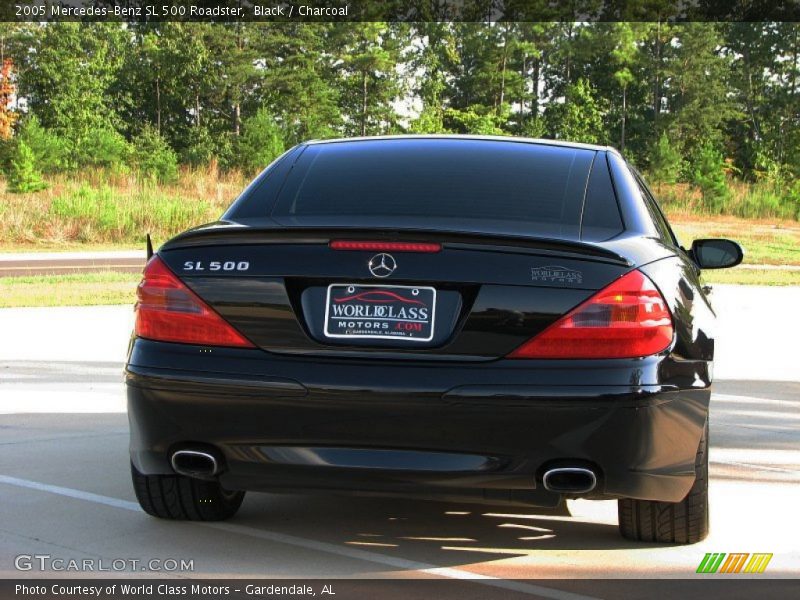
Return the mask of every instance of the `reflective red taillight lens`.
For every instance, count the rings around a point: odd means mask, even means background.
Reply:
[[[159,257],[155,256],[145,266],[143,279],[137,289],[135,335],[152,340],[218,346],[254,347],[252,343],[245,338],[196,295],[172,273]]]
[[[510,354],[509,358],[574,359],[621,358],[643,357],[659,353],[670,346],[673,336],[672,320],[665,301],[653,283],[642,272],[634,270],[630,272],[596,294]]]
[[[441,249],[441,244],[437,243],[407,242],[360,241],[350,240],[334,240],[330,242],[329,247],[334,250],[360,250],[382,252],[407,252],[430,253],[438,253]]]

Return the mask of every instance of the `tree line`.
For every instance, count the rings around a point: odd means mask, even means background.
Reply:
[[[0,24],[0,137],[4,137],[2,159],[11,184],[24,188],[41,173],[100,167],[135,170],[164,181],[174,178],[178,164],[203,165],[215,160],[222,167],[255,172],[288,147],[306,139],[360,135],[449,132],[544,137],[614,145],[658,182],[688,181],[699,187],[710,204],[725,202],[726,179],[778,181],[797,203],[800,172],[800,40],[798,23],[528,22],[468,23],[173,23],[104,23]]]

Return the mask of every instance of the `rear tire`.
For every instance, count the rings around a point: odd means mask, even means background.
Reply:
[[[708,422],[707,422],[697,451],[695,464],[696,480],[686,497],[681,502],[675,503],[629,499],[619,499],[618,504],[619,529],[622,536],[628,539],[640,541],[683,544],[691,544],[704,540],[709,531],[708,482]]]
[[[241,491],[227,491],[218,482],[201,480],[178,475],[143,475],[131,464],[132,482],[137,499],[144,512],[161,519],[203,521],[218,521],[230,518],[237,512],[242,503],[245,493]]]

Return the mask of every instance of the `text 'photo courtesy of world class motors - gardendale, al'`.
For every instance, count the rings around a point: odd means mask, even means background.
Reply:
[[[800,335],[800,15],[796,3],[583,0],[571,3],[471,0],[319,1],[19,0],[0,9],[0,598],[376,598],[794,598],[800,588],[800,543],[795,535],[800,488],[800,379],[794,346]]]

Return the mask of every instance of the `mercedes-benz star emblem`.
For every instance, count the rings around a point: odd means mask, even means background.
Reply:
[[[372,257],[368,263],[368,267],[373,276],[381,278],[387,277],[393,273],[396,270],[397,266],[395,259],[389,254],[385,253],[381,253]]]

